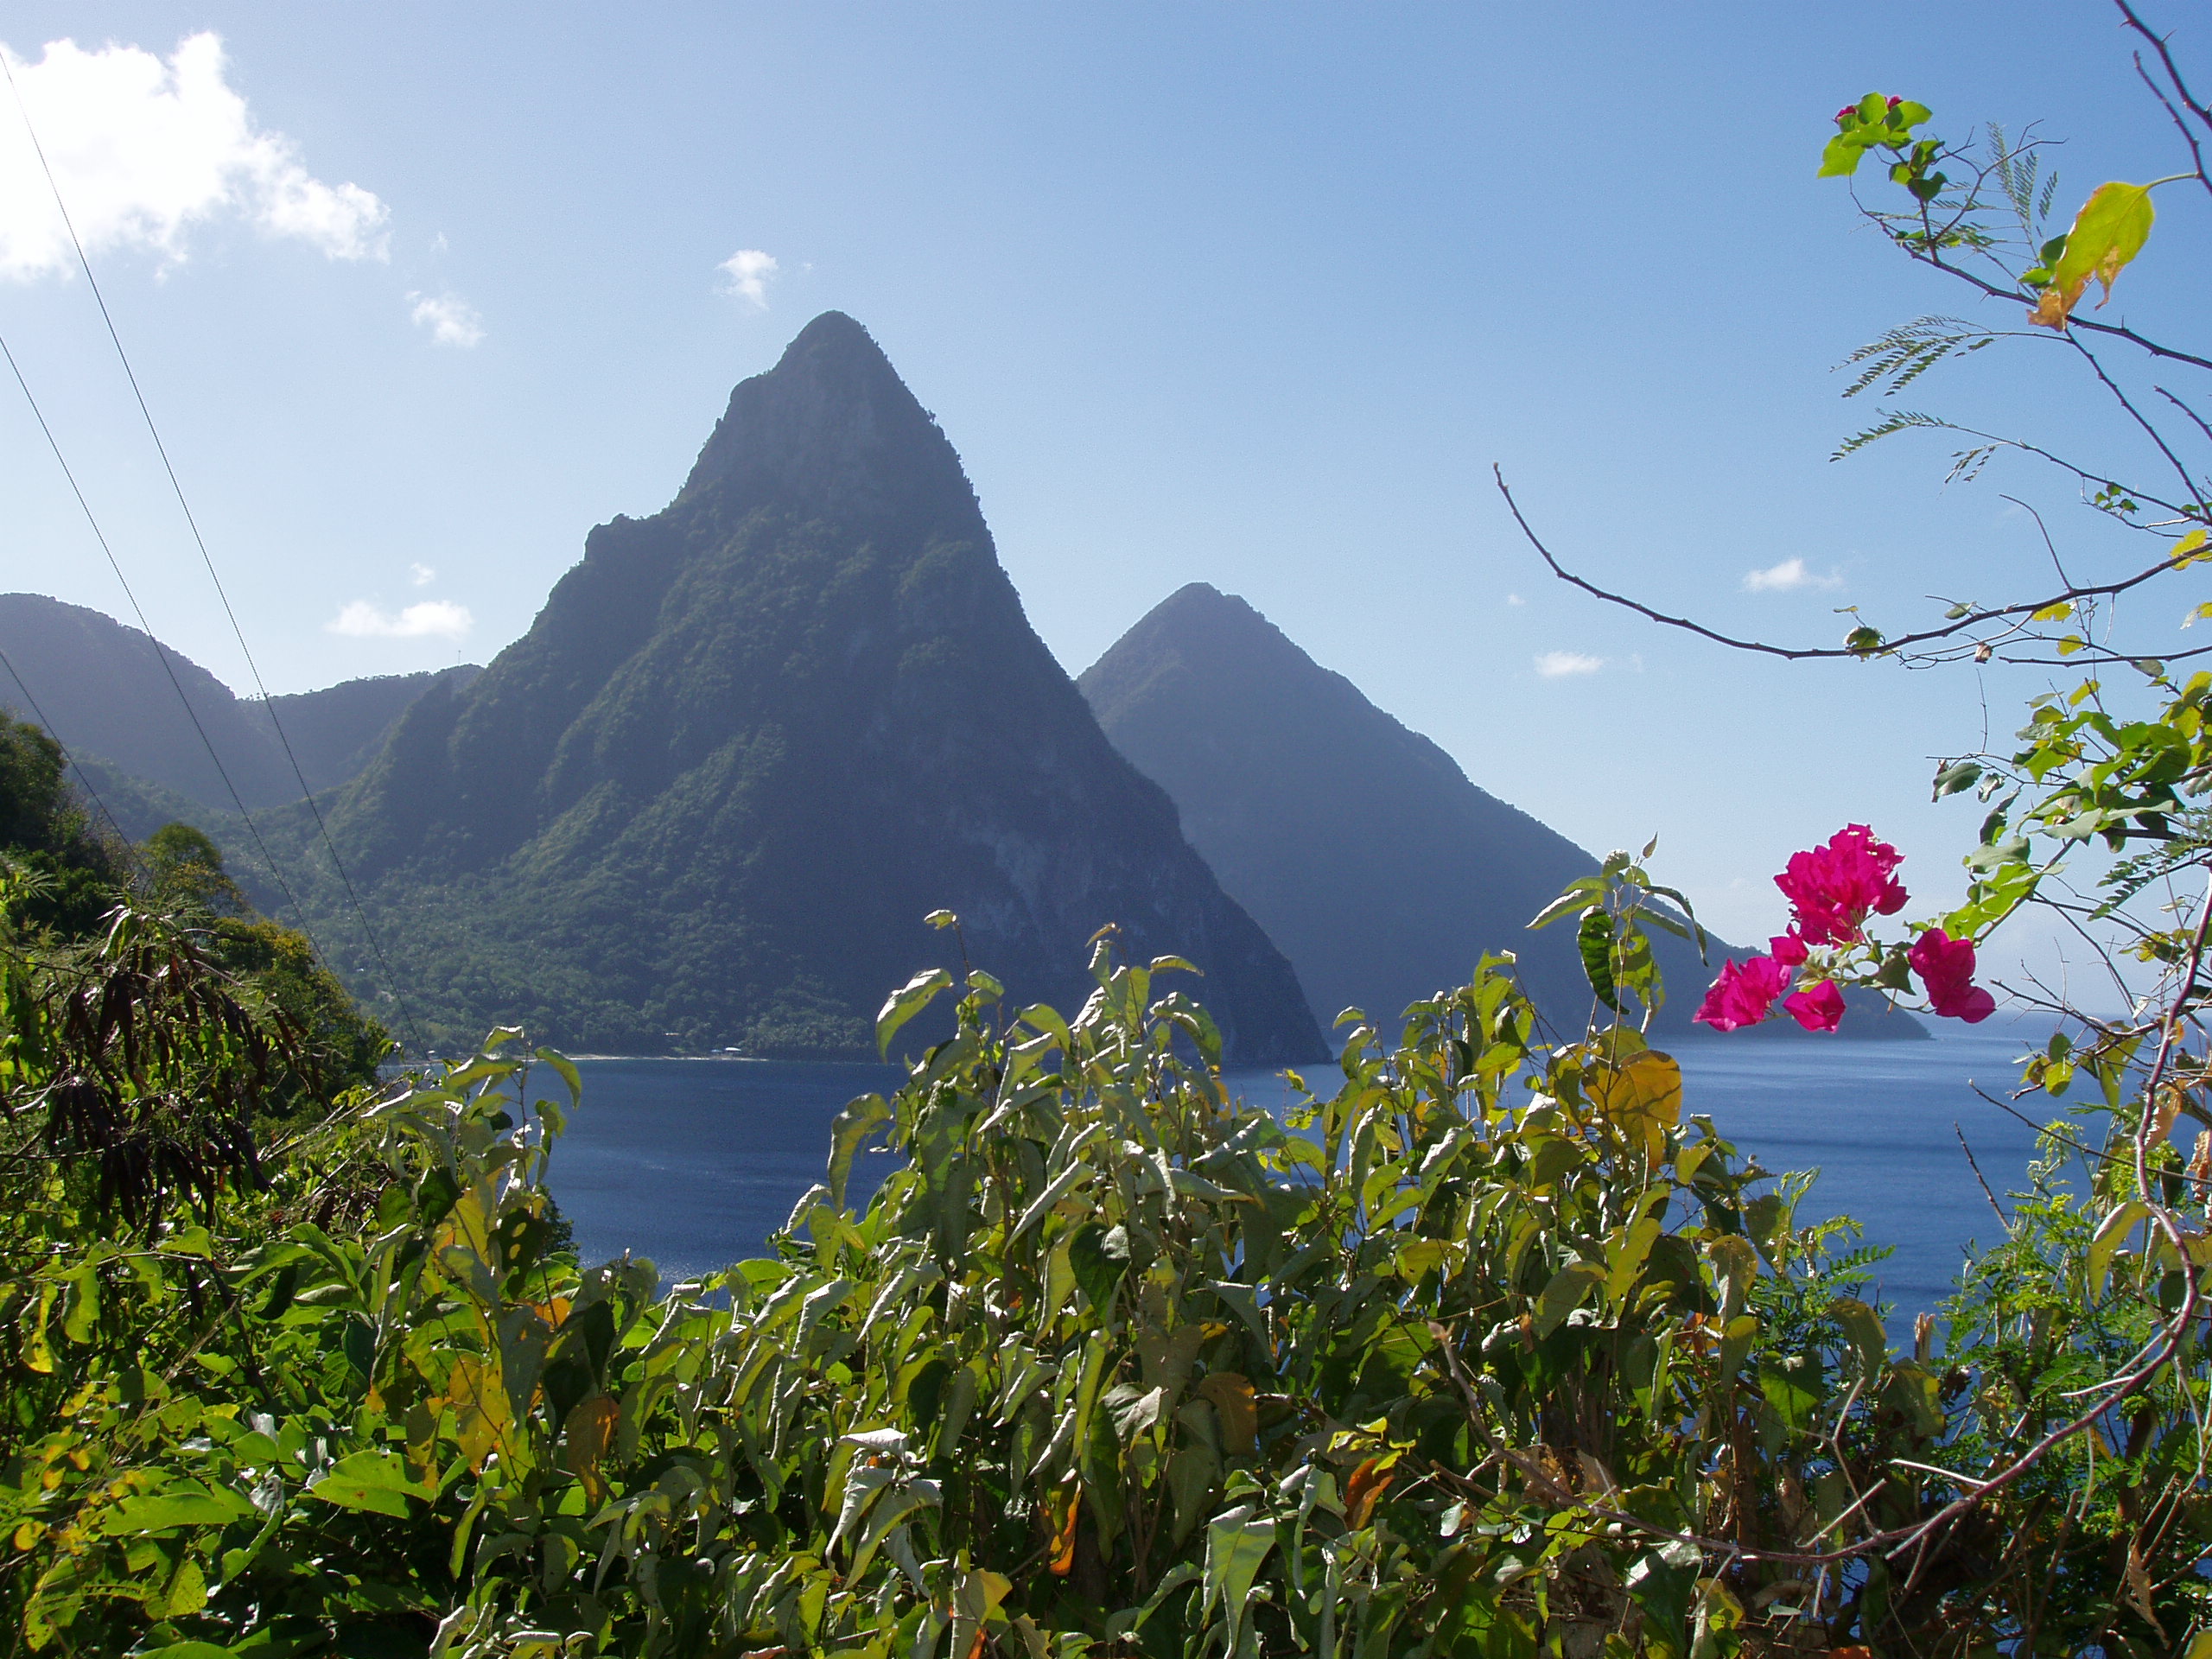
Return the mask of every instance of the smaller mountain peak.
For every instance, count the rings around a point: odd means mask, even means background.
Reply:
[[[1225,593],[1204,581],[1187,583],[1160,601],[1147,617],[1146,621],[1198,623],[1230,626],[1241,622],[1255,622],[1269,626],[1265,617],[1243,596]]]
[[[1243,596],[1224,593],[1205,582],[1192,582],[1176,590],[1145,614],[1102,659],[1100,666],[1116,658],[1147,657],[1166,652],[1300,653],[1274,624]]]

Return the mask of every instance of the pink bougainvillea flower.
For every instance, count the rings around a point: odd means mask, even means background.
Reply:
[[[1833,981],[1824,980],[1787,998],[1783,1004],[1785,1011],[1808,1032],[1831,1032],[1836,1029],[1846,1010],[1840,988]]]
[[[1727,961],[1693,1019],[1724,1033],[1759,1023],[1789,982],[1789,972],[1783,965],[1768,957],[1753,957],[1740,967],[1732,959]]]
[[[1876,840],[1866,825],[1848,825],[1823,845],[1793,855],[1784,872],[1774,880],[1791,904],[1796,919],[1791,932],[1806,944],[1854,944],[1862,938],[1861,928],[1868,914],[1894,914],[1906,903],[1907,894],[1892,874],[1903,859],[1892,845]]]
[[[1774,959],[1789,967],[1800,967],[1807,961],[1808,953],[1805,943],[1793,932],[1770,938],[1770,953]]]
[[[1955,1018],[1967,1023],[1977,1023],[1989,1016],[1996,1007],[1990,992],[1972,983],[1976,967],[1975,949],[1970,939],[1952,939],[1941,929],[1930,929],[1921,936],[1907,955],[1910,967],[1923,979],[1933,1012],[1941,1017]]]

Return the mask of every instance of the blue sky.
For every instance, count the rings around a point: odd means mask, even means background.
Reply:
[[[1921,7],[1907,29],[1874,10],[1738,5],[984,4],[162,6],[78,3],[11,6],[0,36],[28,77],[51,41],[169,55],[213,32],[235,110],[226,197],[175,226],[118,230],[94,254],[115,316],[272,690],[487,657],[520,632],[594,523],[664,504],[738,379],[767,366],[808,317],[834,306],[865,321],[961,450],[1033,623],[1072,673],[1175,586],[1198,578],[1242,594],[1498,793],[1596,850],[1662,836],[1661,866],[1738,938],[1780,923],[1768,875],[1792,849],[1861,820],[1904,847],[1922,892],[1948,896],[1975,812],[1927,804],[1929,760],[2010,728],[2024,678],[1763,664],[1655,630],[1550,582],[1513,531],[1488,478],[1498,462],[1556,549],[1594,576],[1732,629],[1826,643],[1847,603],[1897,627],[1931,613],[1925,593],[1986,596],[2036,578],[2045,556],[2006,489],[2053,507],[2086,566],[2106,556],[2054,481],[2018,472],[1942,489],[1946,443],[1898,440],[1840,466],[1826,457],[1868,415],[1831,369],[1882,327],[1967,302],[1907,268],[1855,222],[1845,188],[1812,176],[1830,110],[1873,87],[1919,98],[1951,136],[1992,118],[2063,137],[2061,216],[2096,181],[2174,171],[2164,119],[2136,88],[2113,12],[2090,2]],[[41,254],[11,107],[0,100],[1,323],[161,635],[235,685],[248,682],[79,278]],[[128,614],[17,393],[0,381],[1,582]],[[1916,402],[2103,446],[2110,430],[2051,362],[1987,353]],[[2202,293],[2202,212],[2177,201],[2114,308],[2158,323]],[[1811,581],[1749,593],[1745,575],[1798,558]]]

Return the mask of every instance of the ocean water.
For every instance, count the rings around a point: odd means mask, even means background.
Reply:
[[[1991,1031],[1992,1023],[1925,1043],[1853,1043],[1703,1040],[1681,1045],[1688,1112],[1710,1114],[1719,1131],[1770,1171],[1819,1169],[1820,1178],[1799,1213],[1806,1220],[1846,1213],[1864,1225],[1866,1241],[1893,1246],[1876,1285],[1897,1321],[1934,1306],[1948,1290],[1967,1244],[1996,1238],[2001,1229],[1960,1144],[1961,1134],[1999,1199],[2022,1181],[2035,1133],[1974,1089],[2003,1098],[2024,1040],[2022,1030]],[[721,1059],[600,1058],[580,1061],[584,1100],[550,1161],[550,1183],[588,1262],[629,1252],[653,1261],[666,1282],[711,1271],[762,1250],[766,1238],[823,1173],[832,1118],[855,1095],[895,1087],[899,1073],[888,1066]],[[1228,1081],[1252,1103],[1278,1109],[1288,1094],[1279,1073],[1238,1072]],[[862,1202],[890,1165],[880,1154],[855,1164],[851,1197]],[[559,1087],[540,1068],[537,1085]]]

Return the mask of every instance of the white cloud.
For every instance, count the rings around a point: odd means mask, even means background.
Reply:
[[[1767,569],[1752,570],[1745,575],[1741,586],[1748,592],[1787,592],[1811,588],[1833,590],[1842,586],[1841,577],[1834,575],[1821,576],[1808,571],[1802,557],[1792,557]]]
[[[354,638],[415,638],[440,637],[460,639],[473,629],[473,618],[467,607],[448,601],[425,601],[406,607],[396,615],[367,601],[353,601],[344,606],[337,617],[324,626],[327,632]]]
[[[757,308],[767,309],[766,287],[770,280],[779,272],[779,262],[772,256],[760,250],[741,250],[716,268],[725,277],[718,290],[726,295],[747,301]]]
[[[411,585],[420,588],[428,585],[435,580],[436,573],[435,569],[419,563],[411,563],[409,567],[409,576]]]
[[[331,186],[308,174],[296,144],[283,134],[257,129],[242,96],[226,82],[228,66],[218,35],[203,32],[183,40],[167,60],[135,46],[111,44],[88,53],[69,40],[49,42],[35,64],[0,47],[86,253],[121,248],[155,252],[166,263],[182,262],[192,227],[226,215],[241,218],[269,236],[301,239],[334,259],[385,258],[388,207],[372,193],[349,182]],[[26,281],[72,270],[75,257],[36,150],[14,109],[0,112],[0,276]]]
[[[1554,651],[1537,655],[1534,659],[1535,670],[1540,677],[1552,678],[1593,674],[1604,666],[1605,658],[1565,651]]]
[[[1519,607],[1524,606],[1526,601],[1522,596],[1517,594],[1509,593],[1505,597],[1505,603],[1510,607]]]
[[[435,343],[466,349],[480,344],[485,336],[480,314],[459,296],[448,293],[434,296],[411,293],[407,297],[413,302],[410,318],[415,324],[429,328]]]

